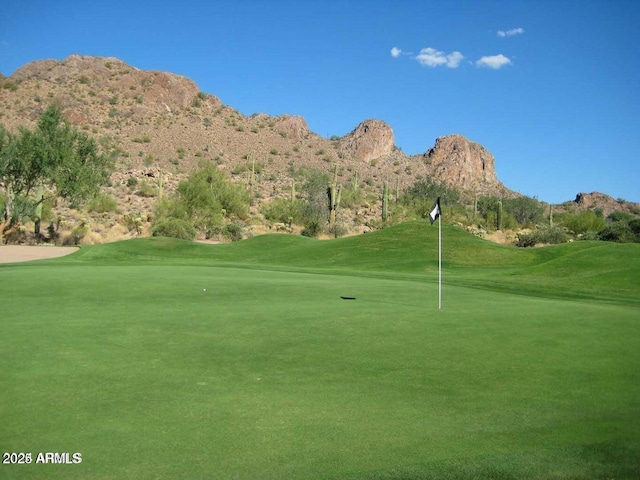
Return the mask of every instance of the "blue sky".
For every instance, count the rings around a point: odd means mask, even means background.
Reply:
[[[258,1],[45,1],[26,0],[10,2],[0,10],[0,72],[7,76],[28,62],[77,54],[116,57],[137,68],[167,71],[191,78],[202,89],[243,113],[302,114],[313,131],[323,136],[344,135],[368,117],[381,119],[393,128],[397,145],[407,154],[425,153],[439,136],[459,133],[485,146],[495,157],[498,176],[510,189],[554,203],[573,199],[578,192],[598,191],[640,203],[640,56],[640,0],[585,0],[491,1],[483,0],[421,1],[385,0],[351,1],[266,0]]]

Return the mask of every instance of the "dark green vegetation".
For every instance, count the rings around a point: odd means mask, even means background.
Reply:
[[[25,128],[19,128],[17,134],[11,134],[0,125],[0,182],[3,188],[3,211],[0,217],[0,243],[28,219],[34,220],[36,236],[41,235],[40,228],[43,204],[47,199],[64,198],[70,201],[72,205],[80,205],[94,197],[107,182],[110,174],[111,162],[108,157],[100,153],[96,142],[65,121],[60,107],[53,105],[46,109],[39,119],[36,129],[32,131]]]
[[[82,465],[0,465],[0,478],[111,478],[382,479],[637,479],[640,475],[640,245],[582,242],[541,249],[517,249],[487,243],[452,227],[444,227],[444,310],[437,310],[437,227],[416,221],[366,235],[322,242],[295,236],[264,236],[233,244],[210,246],[161,237],[82,248],[78,253],[60,259],[0,267],[1,326],[0,450],[20,452],[82,452]]]
[[[153,231],[154,236],[162,236],[194,240],[198,230],[207,238],[222,232],[226,221],[243,220],[247,219],[249,211],[249,194],[242,186],[234,184],[228,180],[215,164],[208,162],[201,162],[197,169],[192,172],[187,180],[180,182],[174,196],[169,199],[162,199],[156,204]],[[238,240],[237,235],[235,239],[232,235],[232,240]],[[229,223],[225,226],[228,231]]]

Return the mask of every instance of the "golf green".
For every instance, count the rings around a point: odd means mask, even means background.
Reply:
[[[236,246],[192,246],[186,243],[169,244],[186,250],[176,257],[154,249],[152,242],[88,248],[64,259],[0,267],[0,352],[0,447],[3,452],[31,452],[31,464],[0,464],[0,478],[128,479],[187,478],[255,479],[592,478],[640,478],[640,318],[637,304],[593,301],[561,296],[555,283],[548,288],[556,295],[522,295],[505,292],[508,278],[541,289],[540,266],[534,275],[514,274],[514,264],[529,268],[531,260],[508,261],[502,286],[495,290],[495,270],[457,266],[458,285],[445,282],[442,308],[439,312],[432,264],[426,277],[409,256],[397,273],[334,264],[331,270],[298,269],[295,260],[275,268],[276,249],[262,262],[256,240]],[[38,452],[81,453],[81,464],[35,463]],[[311,249],[317,242],[292,243],[309,265],[317,260]],[[336,258],[349,258],[349,242],[338,244]],[[122,252],[135,247],[145,252],[145,259]],[[482,289],[459,286],[483,281]],[[372,264],[385,266],[383,256]]]

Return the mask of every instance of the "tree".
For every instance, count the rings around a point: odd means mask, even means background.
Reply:
[[[101,186],[107,183],[112,167],[111,160],[104,154],[100,153],[96,141],[68,124],[64,119],[60,107],[52,105],[42,114],[34,131],[21,127],[15,135],[0,129],[0,180],[4,185],[6,200],[0,234],[4,236],[20,224],[25,214],[35,215],[35,233],[39,234],[40,223],[36,213],[43,202],[49,198],[61,197],[70,201],[73,206],[80,206],[98,193]],[[28,212],[14,207],[18,205],[27,205]]]
[[[451,207],[458,204],[460,197],[460,193],[457,189],[448,187],[446,184],[439,183],[431,179],[416,182],[413,186],[406,189],[401,199],[401,203],[409,208],[417,215],[425,219],[433,207],[433,203],[439,196],[441,200],[441,205]]]
[[[250,196],[248,191],[242,186],[231,183],[214,163],[204,161],[200,163],[197,169],[192,172],[187,180],[180,182],[173,198],[160,200],[156,206],[156,218],[153,229],[154,235],[163,236],[175,236],[181,238],[188,238],[199,231],[204,233],[206,238],[210,238],[214,232],[221,231],[225,219],[232,220],[244,220],[248,217]]]
[[[544,215],[544,209],[541,203],[537,199],[525,196],[520,196],[518,197],[505,199],[503,200],[505,212],[512,216],[518,224],[525,226],[526,225],[534,225],[542,222]]]
[[[329,219],[329,201],[327,195],[327,187],[329,184],[329,178],[325,173],[313,170],[306,174],[306,181],[302,188],[302,191],[305,197],[305,202],[302,208],[302,222],[304,226],[303,235],[311,237],[317,237],[323,230]]]

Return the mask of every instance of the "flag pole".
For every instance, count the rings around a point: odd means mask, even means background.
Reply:
[[[442,307],[442,240],[441,223],[441,219],[442,215],[439,215],[438,219],[439,223],[439,294],[438,298],[439,302],[439,311]]]
[[[440,205],[440,197],[437,197],[436,201],[429,214],[431,225],[438,219],[439,231],[439,236],[438,234],[439,241],[438,262],[439,270],[438,285],[439,289],[438,294],[438,308],[441,309],[442,307],[442,232],[441,227],[442,223],[441,219],[442,217],[442,213]]]

